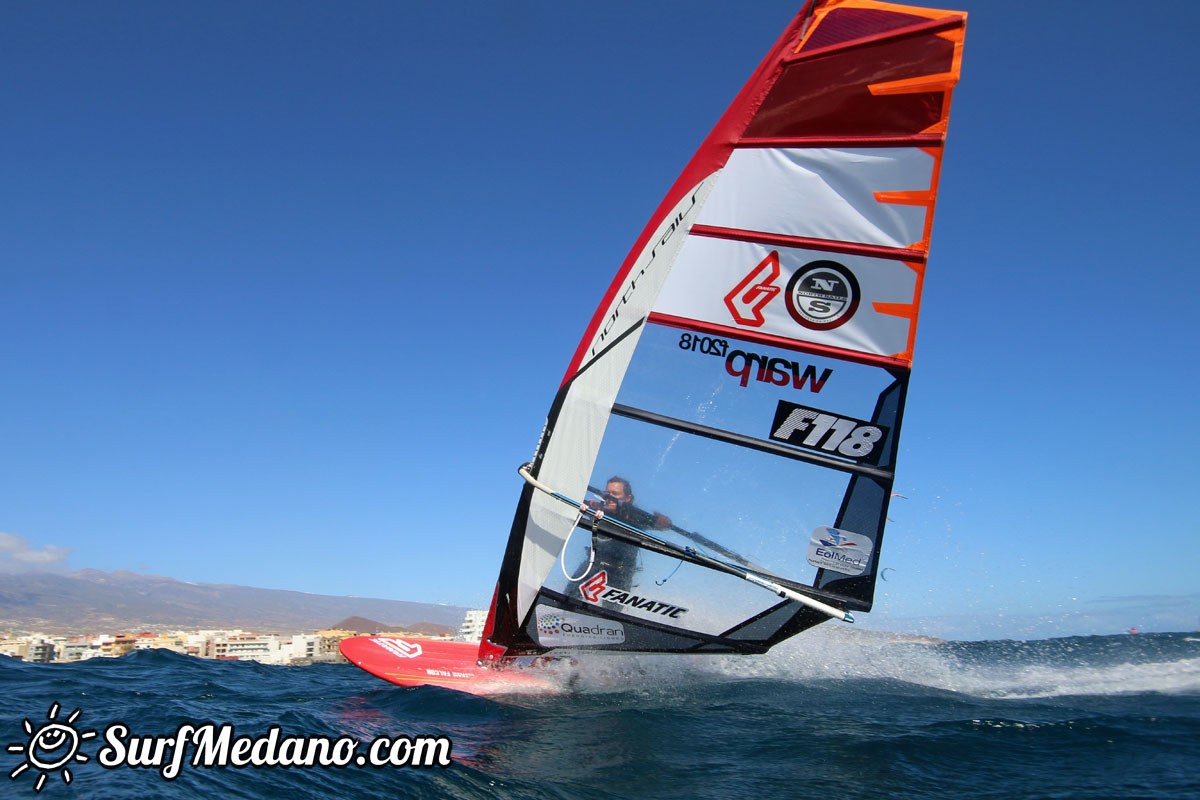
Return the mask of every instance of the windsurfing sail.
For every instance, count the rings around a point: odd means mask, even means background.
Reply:
[[[952,92],[959,76],[966,16],[961,13],[861,0],[829,0],[806,5],[745,85],[653,215],[601,301],[566,372],[525,478],[480,650],[484,661],[572,649],[659,652],[759,652],[821,621],[871,609],[894,473]]]

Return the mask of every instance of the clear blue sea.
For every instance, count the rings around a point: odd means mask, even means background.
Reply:
[[[758,658],[589,657],[578,665],[569,691],[476,698],[441,689],[391,687],[349,665],[282,667],[200,660],[155,650],[67,665],[36,665],[0,657],[0,796],[7,798],[516,798],[916,798],[1200,798],[1200,634],[1150,634],[1041,640],[917,644],[817,628]],[[276,725],[280,736],[350,737],[364,747],[379,736],[449,736],[452,763],[446,767],[183,766],[171,781],[153,767],[101,767],[97,759],[106,731],[120,721],[132,736],[166,735],[186,724],[231,724],[237,736],[264,737]],[[52,752],[27,747],[51,723],[96,735]],[[65,770],[54,758],[74,748]]]

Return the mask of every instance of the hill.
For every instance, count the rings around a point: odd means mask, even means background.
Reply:
[[[240,628],[252,631],[303,631],[329,628],[334,620],[355,617],[390,620],[386,628],[418,631],[425,624],[456,630],[468,609],[448,605],[343,596],[333,596],[224,584],[189,583],[166,577],[122,571],[110,572],[87,569],[67,574],[42,573],[5,575],[0,582],[0,630],[29,631],[60,634],[112,631],[223,628]]]
[[[411,633],[418,633],[431,636],[453,634],[457,632],[457,627],[425,622],[402,624],[390,624],[355,616],[343,620],[330,627],[338,630],[353,631],[360,634],[374,634],[384,632],[396,632],[403,631]]]

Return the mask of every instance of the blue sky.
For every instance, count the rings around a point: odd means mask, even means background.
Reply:
[[[643,224],[717,118],[798,7],[794,2],[723,3],[146,3],[8,3],[0,31],[0,79],[6,111],[0,258],[0,566],[139,570],[188,580],[482,606],[488,602],[521,482],[514,469],[531,455],[549,403],[590,314]],[[970,15],[962,81],[956,93],[897,477],[897,500],[882,563],[891,568],[868,625],[957,636],[1033,636],[1200,627],[1194,412],[1198,282],[1188,244],[1195,214],[1196,55],[1194,3],[1055,3],[959,2]]]

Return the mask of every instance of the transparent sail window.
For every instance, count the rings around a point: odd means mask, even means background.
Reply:
[[[853,432],[852,420],[861,424],[874,418],[881,397],[898,379],[884,369],[724,337],[708,336],[654,324],[645,330],[623,383],[616,403],[707,427],[768,441],[779,426],[775,419],[781,408],[802,407],[827,416],[831,429],[822,443],[835,442],[829,449],[797,447],[852,463],[863,462],[837,448]],[[895,425],[894,413],[878,420],[881,440],[876,443],[876,455],[890,451],[888,438]],[[880,465],[878,457],[867,463]]]

